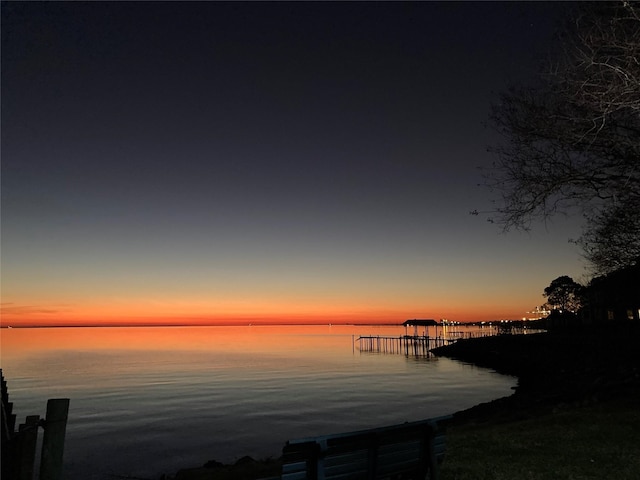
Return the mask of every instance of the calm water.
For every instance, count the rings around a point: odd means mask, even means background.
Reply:
[[[394,424],[446,414],[510,394],[515,379],[448,359],[406,357],[401,354],[381,354],[360,352],[352,340],[360,335],[403,335],[402,327],[328,326],[310,327],[251,327],[176,327],[19,329],[2,329],[2,366],[19,423],[29,414],[45,414],[47,398],[71,398],[65,453],[65,479],[109,479],[116,475],[152,478],[212,460],[231,462],[246,454],[258,458],[279,455],[286,439]]]

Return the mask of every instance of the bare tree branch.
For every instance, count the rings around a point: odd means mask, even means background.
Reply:
[[[604,236],[614,234],[621,236],[625,228],[637,233],[640,214],[640,8],[636,2],[583,3],[581,12],[563,36],[559,56],[549,64],[534,86],[513,87],[502,94],[490,113],[490,121],[504,140],[489,150],[496,154],[495,164],[485,173],[485,184],[499,195],[494,221],[507,230],[514,228],[528,229],[533,221],[562,213],[581,211],[585,217],[585,236],[578,242],[597,272],[607,272],[606,260],[617,266],[636,262],[640,235],[624,235],[626,246],[617,246],[620,262],[601,255],[596,251],[608,244]],[[614,227],[609,218],[612,214],[626,218]]]

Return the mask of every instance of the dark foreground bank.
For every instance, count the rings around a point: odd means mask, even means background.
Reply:
[[[640,466],[640,329],[627,325],[610,326],[606,331],[560,332],[527,336],[489,338],[452,345],[439,353],[517,376],[519,380],[513,395],[456,413],[448,434],[448,453],[442,469],[442,480],[504,480],[518,478],[530,480],[568,480],[614,478],[618,480],[639,480]]]
[[[495,443],[490,440],[491,434],[510,442],[510,432],[516,435],[526,429],[538,428],[540,436],[552,435],[560,417],[549,415],[565,415],[577,425],[589,425],[597,412],[615,409],[622,418],[626,418],[623,408],[634,414],[640,406],[640,327],[625,325],[616,325],[605,328],[580,331],[566,331],[526,335],[508,335],[464,340],[433,350],[436,354],[496,370],[501,373],[518,377],[518,384],[512,395],[486,403],[455,413],[451,433],[452,448],[444,465],[455,464],[456,454],[470,455],[470,451],[465,449],[466,443],[476,449],[477,457],[484,458]],[[202,467],[185,469],[166,479],[187,480],[255,479],[279,474],[279,463],[277,459],[257,461],[246,456],[234,465],[223,465],[213,461]],[[491,473],[482,478],[509,478],[513,473],[510,469],[504,477],[496,471],[501,457],[491,450]],[[629,445],[619,445],[609,442],[606,446],[612,450],[603,455],[610,458],[612,453],[625,452]],[[526,461],[524,456],[507,461],[508,468]],[[633,414],[631,427],[639,435],[638,415]],[[466,478],[461,471],[456,471],[454,478]],[[573,438],[575,445],[581,445],[579,438]],[[574,436],[585,437],[576,430]],[[570,464],[563,462],[570,470]]]
[[[624,325],[600,330],[564,331],[527,335],[508,335],[465,340],[436,349],[434,353],[496,370],[497,372],[518,377],[518,383],[513,395],[473,407],[455,414],[456,423],[488,420],[493,421],[518,419],[560,409],[587,405],[619,398],[636,397],[640,392],[640,327]]]

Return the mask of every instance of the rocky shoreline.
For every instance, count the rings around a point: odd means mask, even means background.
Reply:
[[[434,350],[435,355],[448,357],[518,377],[518,383],[512,395],[481,404],[454,414],[452,424],[457,425],[507,422],[529,418],[562,409],[568,409],[621,398],[640,399],[640,325],[609,325],[605,328],[567,330],[525,335],[505,335],[463,340]],[[233,465],[225,465],[212,461],[202,467],[181,470],[172,477],[161,477],[166,480],[191,480],[252,479],[279,475],[279,463],[277,459],[256,460],[245,457]]]

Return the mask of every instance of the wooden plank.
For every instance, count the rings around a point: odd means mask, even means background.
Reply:
[[[445,436],[443,435],[439,435],[433,439],[433,443],[432,447],[436,456],[440,457],[444,457],[445,451],[446,451],[446,447]],[[443,460],[440,458],[438,458],[439,462]]]
[[[389,469],[396,468],[403,464],[410,465],[418,464],[423,454],[423,447],[422,442],[417,441],[400,444],[386,445],[381,446],[378,450],[378,458],[377,463],[378,469]]]
[[[16,475],[16,467],[15,463],[16,453],[16,443],[12,440],[14,435],[15,423],[15,415],[12,414],[13,405],[9,402],[7,383],[5,379],[1,367],[0,370],[0,384],[1,394],[0,411],[1,415],[0,420],[1,424],[0,441],[1,456],[2,460],[0,463],[0,478],[14,478]]]
[[[307,461],[300,461],[298,462],[289,462],[283,465],[282,470],[286,473],[293,473],[301,471],[305,471],[306,473],[307,467]]]
[[[427,454],[424,447],[427,443],[427,439],[416,439],[413,440],[385,445],[381,445],[378,450],[378,456],[376,472],[376,477],[400,476],[409,477],[420,477],[424,478],[427,470],[426,462]]]
[[[370,471],[370,466],[369,449],[360,448],[362,449],[347,452],[330,454],[324,456],[320,459],[319,468],[319,478],[332,479],[344,478],[345,476],[356,479],[357,478],[366,477],[367,472]]]
[[[283,459],[282,476],[283,480],[316,480],[317,476],[319,445],[315,442],[311,440],[303,440],[301,441],[287,442],[283,450]]]
[[[40,474],[40,480],[61,480],[62,476],[63,454],[67,420],[69,405],[69,399],[52,399],[48,400],[43,441]]]
[[[3,432],[6,436],[10,437],[15,431],[15,427],[17,418],[15,413],[13,413],[13,402],[2,402],[3,412]]]
[[[283,471],[281,476],[280,479],[283,480],[307,480],[311,477],[308,477],[306,469],[302,471],[292,472],[285,472]]]
[[[33,480],[37,441],[38,427],[40,418],[39,415],[26,416],[25,424],[19,425],[19,432],[17,438],[17,456],[18,480]]]

